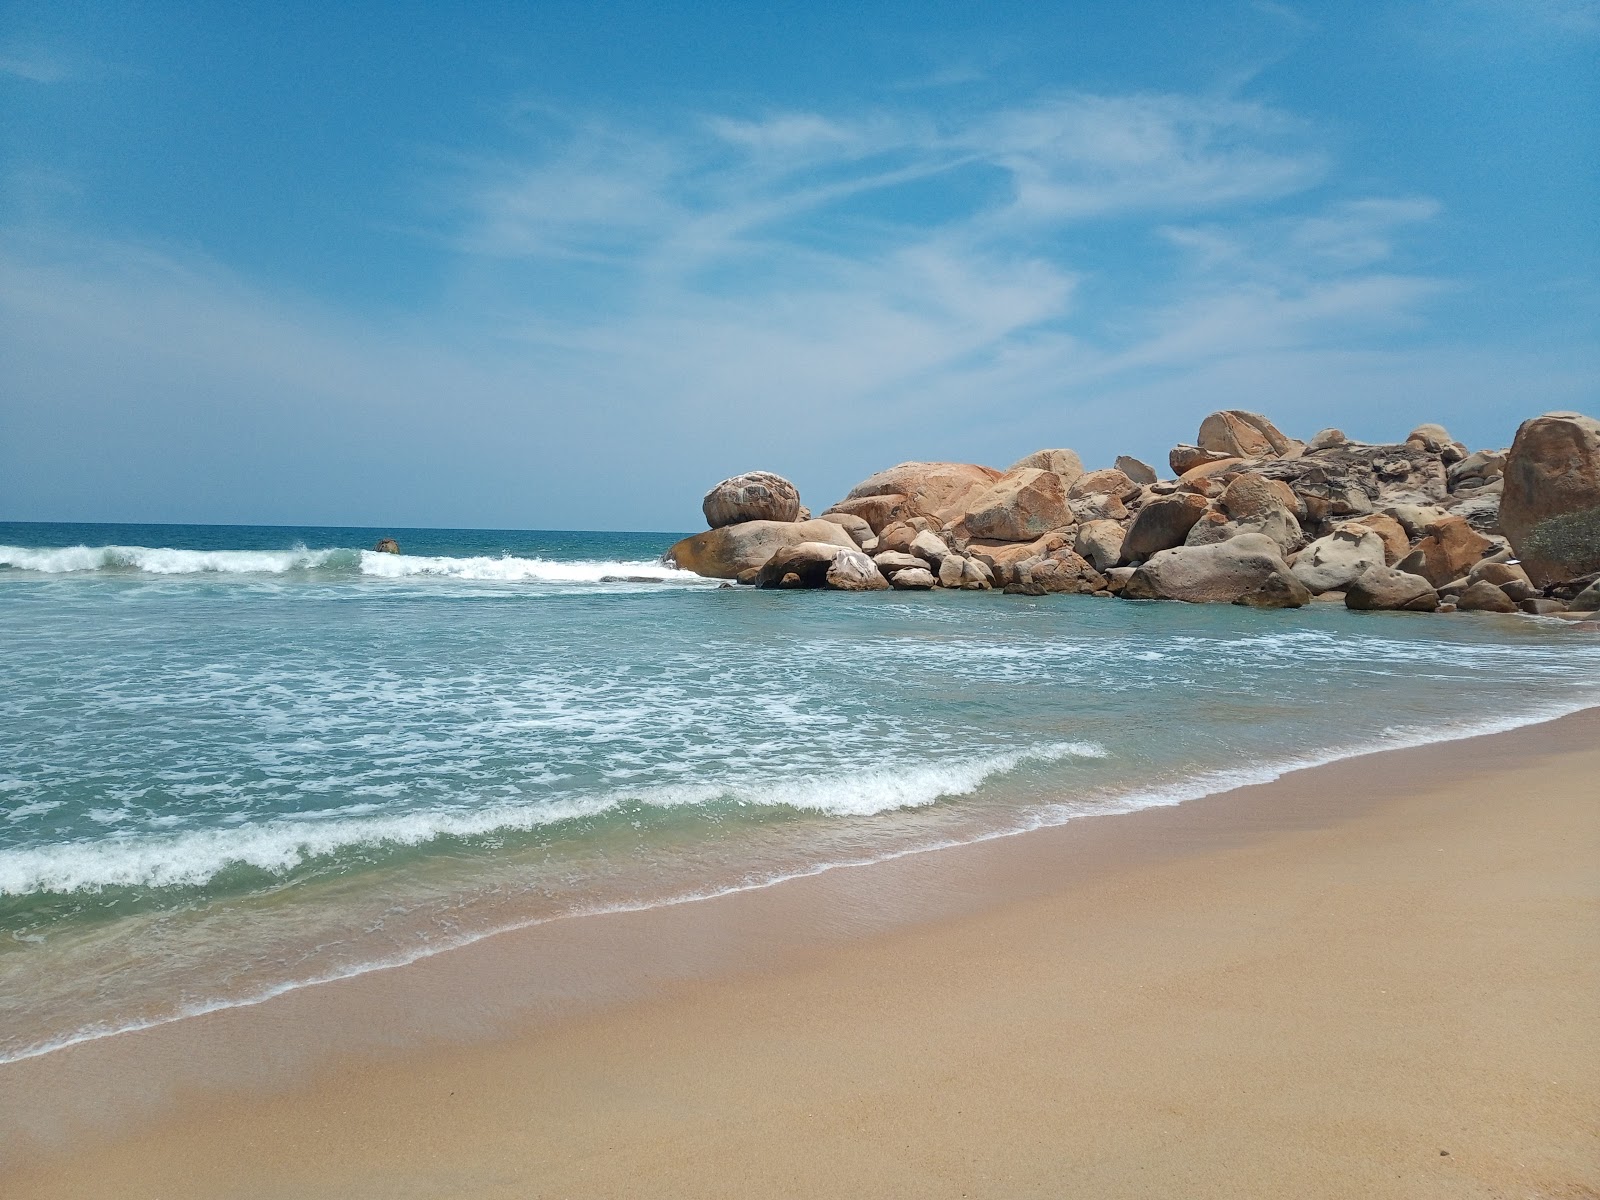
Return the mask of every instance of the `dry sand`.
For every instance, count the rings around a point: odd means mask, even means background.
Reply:
[[[1114,817],[666,910],[562,923],[567,928],[512,934],[414,966],[273,1001],[0,1069],[0,1135],[12,1136],[4,1197],[926,1197],[1592,1197],[1600,1195],[1600,749],[1600,713],[1508,733],[1347,761],[1172,809]],[[505,1012],[447,1045],[428,1033],[468,996],[512,990],[506,964],[570,963],[588,947],[590,1003]],[[329,1027],[354,1029],[360,1012],[389,1034],[275,1075],[285,1045],[328,1047]],[[126,1096],[115,1125],[78,1122],[92,1094]],[[20,1114],[47,1111],[61,1141],[51,1147]],[[200,1058],[216,1069],[200,1076],[179,1068]]]

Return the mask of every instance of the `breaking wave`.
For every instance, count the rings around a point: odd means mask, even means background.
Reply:
[[[161,547],[81,545],[42,549],[0,545],[0,568],[51,575],[67,574],[234,575],[306,575],[392,579],[419,578],[567,584],[582,583],[663,583],[706,584],[700,577],[654,561],[569,561],[508,555],[462,557],[401,555],[343,548],[313,550],[302,547],[286,550],[196,550]]]
[[[417,847],[444,838],[467,839],[527,831],[564,822],[601,816],[624,808],[655,809],[714,806],[784,808],[836,816],[868,816],[893,810],[925,807],[945,798],[973,793],[987,780],[1027,763],[1105,757],[1105,749],[1092,743],[1057,743],[910,769],[867,769],[814,779],[753,784],[744,782],[657,787],[609,795],[512,803],[472,809],[434,809],[394,815],[332,819],[283,817],[248,826],[194,830],[171,836],[149,834],[0,851],[0,895],[87,892],[119,887],[200,887],[231,868],[249,867],[282,876],[315,860],[384,848]]]

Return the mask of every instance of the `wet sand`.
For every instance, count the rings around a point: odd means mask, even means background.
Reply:
[[[649,912],[588,917],[508,934],[409,966],[0,1067],[0,1196],[27,1197],[1215,1196],[1600,1197],[1600,712],[1502,734],[1362,757],[1169,809],[1110,817]]]

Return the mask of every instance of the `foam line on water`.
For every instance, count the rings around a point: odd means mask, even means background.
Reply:
[[[1292,772],[1390,750],[1417,747],[1495,734],[1554,720],[1600,706],[1600,696],[1544,705],[1523,713],[1452,726],[1393,730],[1378,744],[1353,746],[1245,770],[1209,773],[1157,791],[1132,788],[1120,796],[1104,795],[1097,806],[1061,804],[1046,806],[1019,823],[959,840],[939,840],[852,860],[816,863],[799,870],[664,899],[585,907],[567,913],[521,921],[477,931],[395,955],[296,980],[288,980],[243,997],[217,999],[188,1005],[167,1015],[114,1026],[98,1024],[51,1041],[0,1054],[0,1065],[37,1057],[104,1038],[151,1029],[209,1013],[258,1005],[290,992],[401,967],[502,934],[578,917],[633,912],[697,902],[763,889],[834,870],[856,868],[1028,833],[1088,816],[1123,814],[1148,808],[1170,806],[1241,787],[1271,782]]]
[[[51,575],[140,573],[167,576],[204,575],[283,575],[296,572],[350,574],[386,580],[418,579],[563,584],[642,582],[714,586],[716,582],[656,561],[592,560],[569,561],[520,556],[416,556],[341,548],[313,550],[301,547],[285,550],[204,550],[118,545],[78,546],[55,548],[0,546],[0,568]]]
[[[720,802],[811,811],[837,816],[868,816],[896,809],[924,807],[945,798],[969,794],[989,779],[1026,763],[1104,757],[1104,748],[1090,743],[1063,742],[909,769],[861,769],[815,779],[666,786],[585,798],[497,805],[473,810],[432,810],[393,815],[332,820],[277,819],[251,825],[190,831],[172,836],[135,835],[0,851],[0,895],[95,892],[111,887],[201,886],[230,868],[244,866],[282,874],[315,859],[382,846],[417,846],[445,837],[468,838],[535,828],[602,815],[630,803],[659,808],[704,806]]]

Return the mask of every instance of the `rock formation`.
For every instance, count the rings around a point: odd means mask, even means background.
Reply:
[[[1553,413],[1524,422],[1510,448],[1470,451],[1438,424],[1419,425],[1403,442],[1368,445],[1331,428],[1298,442],[1260,414],[1229,409],[1205,417],[1193,444],[1178,445],[1168,458],[1175,477],[1163,480],[1145,462],[1119,455],[1114,467],[1089,470],[1070,449],[1035,450],[1005,470],[954,462],[907,462],[870,476],[817,519],[808,519],[795,487],[780,477],[758,472],[725,480],[705,496],[708,531],[684,539],[668,550],[667,560],[700,574],[770,587],[825,587],[840,590],[1003,590],[1013,595],[1075,594],[1297,608],[1318,594],[1358,610],[1562,613],[1580,597],[1600,605],[1600,422],[1575,413]]]

